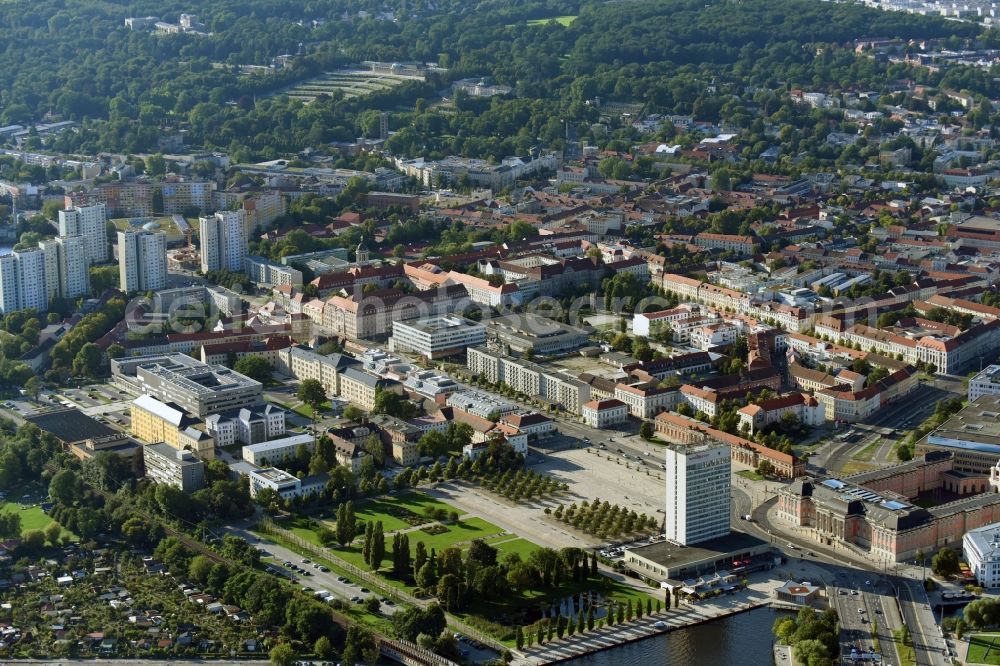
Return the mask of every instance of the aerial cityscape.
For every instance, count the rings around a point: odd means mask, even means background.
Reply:
[[[933,666],[1000,663],[1000,35],[997,3],[929,0],[551,1],[194,0],[114,3],[11,0],[0,4],[0,560],[0,664],[520,665]]]

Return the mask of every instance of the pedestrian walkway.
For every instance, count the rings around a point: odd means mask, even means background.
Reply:
[[[727,595],[691,604],[683,603],[677,608],[653,613],[642,618],[609,627],[605,626],[595,630],[521,650],[514,662],[527,666],[536,666],[565,660],[586,654],[600,651],[656,635],[718,619],[757,608],[773,605],[773,590],[786,580],[782,571],[773,570],[764,574],[759,574],[752,579],[748,588],[734,595]],[[790,662],[786,662],[781,666],[791,666]]]

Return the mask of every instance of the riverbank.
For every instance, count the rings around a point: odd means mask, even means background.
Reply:
[[[616,648],[680,629],[688,628],[772,605],[770,601],[758,601],[754,603],[725,608],[688,606],[652,614],[641,619],[576,635],[524,651],[521,658],[514,663],[535,666],[565,662],[582,656]]]

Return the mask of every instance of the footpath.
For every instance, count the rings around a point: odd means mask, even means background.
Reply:
[[[773,590],[783,584],[783,570],[774,570],[751,577],[749,588],[732,595],[727,595],[691,604],[682,601],[681,606],[654,613],[637,620],[578,634],[520,650],[515,655],[515,664],[527,666],[536,666],[568,660],[582,655],[609,649],[628,643],[755,609],[774,605]]]

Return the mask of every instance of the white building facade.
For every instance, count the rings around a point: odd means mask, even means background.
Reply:
[[[665,534],[667,540],[683,545],[690,545],[725,536],[730,533],[731,450],[729,445],[717,443],[691,445],[673,445],[666,448],[665,476],[666,498]]]

